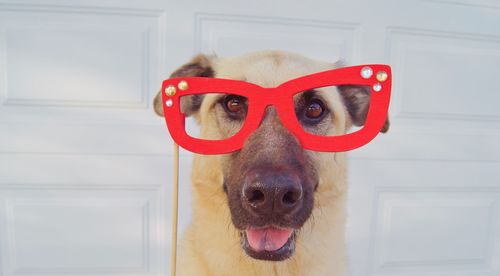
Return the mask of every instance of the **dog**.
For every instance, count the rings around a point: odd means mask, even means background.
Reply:
[[[329,275],[339,276],[347,274],[347,264],[344,231],[346,216],[347,162],[345,153],[316,152],[303,149],[298,141],[283,125],[274,108],[269,105],[259,127],[246,141],[242,149],[229,154],[215,155],[195,155],[191,172],[192,220],[180,241],[178,275],[248,276],[253,275],[310,275],[314,276]],[[213,56],[199,55],[175,71],[170,77],[213,77],[246,81],[265,87],[274,87],[288,80],[301,76],[336,68],[340,64],[313,60],[297,54],[278,51],[262,51],[235,57],[224,58]],[[346,85],[335,88],[318,89],[313,102],[306,96],[295,101],[301,103],[305,113],[300,111],[297,116],[312,116],[322,122],[309,125],[310,131],[322,133],[346,133],[352,126],[362,126],[365,121],[370,99],[369,91],[365,87]],[[240,118],[247,108],[243,99],[221,98],[215,94],[182,97],[181,110],[187,116],[193,116],[200,125],[202,137],[226,137],[242,124]],[[163,116],[161,90],[154,100],[154,109],[158,115]],[[390,126],[387,120],[381,132],[386,132]]]

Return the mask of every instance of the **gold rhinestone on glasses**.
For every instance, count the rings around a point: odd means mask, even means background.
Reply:
[[[187,90],[188,88],[188,84],[187,82],[183,80],[184,81],[180,81],[178,84],[178,88],[183,91]]]
[[[388,74],[384,71],[379,71],[376,75],[376,79],[381,82],[383,82],[387,80],[388,76]]]
[[[175,86],[171,85],[170,85],[166,87],[165,90],[165,94],[168,96],[174,96],[176,94],[176,90]]]

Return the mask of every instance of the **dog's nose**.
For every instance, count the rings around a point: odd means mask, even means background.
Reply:
[[[243,206],[249,211],[258,215],[285,215],[294,213],[299,208],[302,201],[303,191],[300,179],[298,176],[292,173],[267,171],[249,174],[246,178],[243,187]]]

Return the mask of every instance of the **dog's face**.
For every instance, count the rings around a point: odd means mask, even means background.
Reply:
[[[276,261],[285,260],[294,254],[295,240],[301,228],[311,216],[314,206],[314,196],[322,182],[324,171],[333,153],[316,153],[303,149],[295,137],[285,128],[273,107],[268,107],[259,128],[248,138],[241,150],[220,156],[223,179],[219,188],[221,193],[226,194],[233,224],[240,231],[242,248],[250,256],[257,259]],[[247,81],[265,87],[274,87],[288,80],[304,75],[335,68],[334,64],[315,61],[297,55],[279,52],[262,52],[235,58],[210,58],[200,55],[173,73],[172,77],[189,76],[216,77]],[[302,126],[309,132],[320,135],[343,134],[353,125],[363,126],[369,104],[369,92],[365,87],[349,86],[342,86],[337,88],[324,88],[306,91],[295,96],[295,112]],[[246,99],[233,95],[207,94],[203,96],[191,96],[181,100],[181,110],[187,115],[194,115],[201,126],[201,137],[208,139],[223,139],[233,135],[242,127],[248,108]],[[155,98],[155,109],[159,116],[163,114],[161,96]],[[382,130],[384,132],[389,128],[387,123]]]

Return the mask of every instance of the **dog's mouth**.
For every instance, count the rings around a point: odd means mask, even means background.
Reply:
[[[247,255],[256,259],[272,261],[281,261],[286,259],[293,255],[295,248],[295,230],[291,228],[279,228],[270,226],[272,227],[258,228],[248,228],[242,232],[242,246]]]

